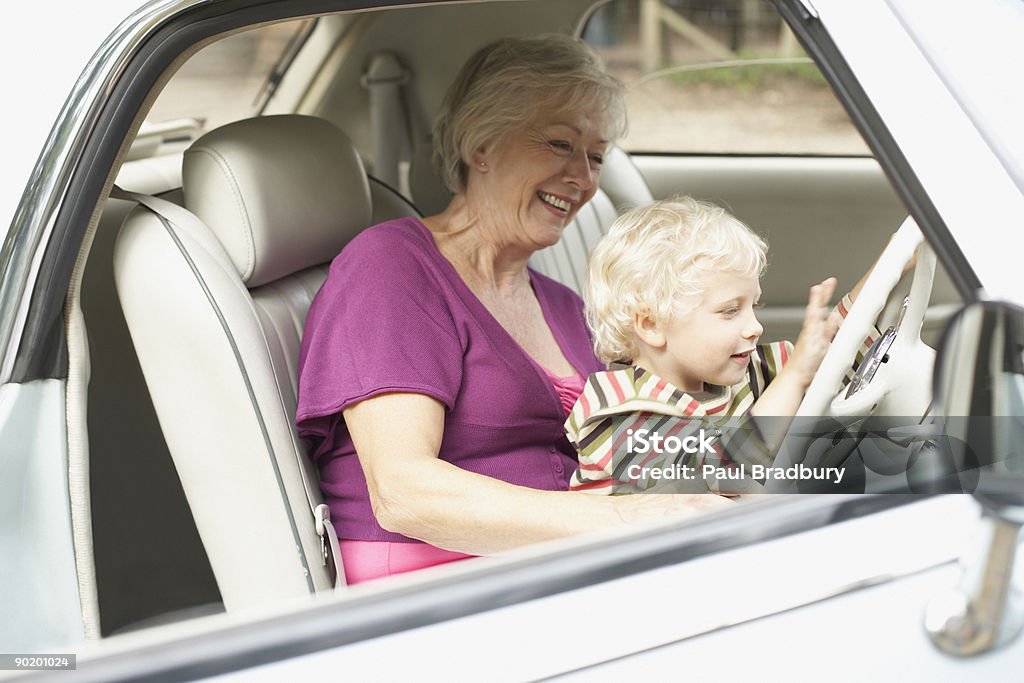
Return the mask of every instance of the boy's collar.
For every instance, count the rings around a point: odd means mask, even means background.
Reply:
[[[632,375],[631,379],[639,397],[644,398],[651,398],[650,394],[645,396],[641,389],[645,386],[651,386],[648,380],[649,377],[654,377],[665,382],[673,392],[678,392],[678,395],[687,395],[696,400],[702,402],[713,400],[723,397],[727,391],[726,387],[718,385],[705,384],[706,390],[699,392],[687,392],[680,389],[667,380],[642,366],[623,363],[612,362],[609,366],[609,371],[614,372],[625,370],[632,370]]]

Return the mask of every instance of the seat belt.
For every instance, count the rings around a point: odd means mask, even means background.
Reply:
[[[319,486],[309,470],[300,449],[293,449],[308,505],[313,517],[316,532],[320,539],[322,566],[326,566],[333,580],[335,589],[345,589],[347,585],[336,531],[331,521],[329,507],[319,501]],[[187,234],[209,236],[208,239],[215,239],[205,224],[197,217],[186,209],[172,202],[150,195],[127,191],[114,184],[110,194],[112,198],[134,202],[147,208],[160,218],[170,230]],[[228,272],[237,272],[236,267],[221,249],[214,256]]]
[[[401,173],[401,161],[408,163],[411,153],[409,129],[401,99],[401,87],[408,82],[410,75],[393,53],[384,51],[373,55],[369,66],[361,79],[361,84],[370,91],[370,116],[374,162],[373,168],[374,176],[388,185],[399,190],[404,196],[409,196],[407,172]]]

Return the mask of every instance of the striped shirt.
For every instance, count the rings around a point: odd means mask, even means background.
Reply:
[[[732,386],[712,386],[709,392],[697,395],[684,392],[654,373],[638,366],[619,366],[591,375],[565,424],[568,439],[578,451],[579,464],[570,481],[570,490],[607,495],[647,492],[702,493],[708,492],[737,493],[757,490],[758,482],[702,477],[705,465],[728,470],[753,465],[771,465],[774,458],[748,411],[792,355],[793,345],[785,341],[759,345],[751,356],[745,380]],[[877,332],[866,337],[847,376],[848,381],[877,336]],[[845,318],[850,303],[846,297],[835,309]]]

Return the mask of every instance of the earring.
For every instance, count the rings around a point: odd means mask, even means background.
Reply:
[[[486,168],[487,166],[486,162],[484,161],[480,161],[479,164],[481,168]]]

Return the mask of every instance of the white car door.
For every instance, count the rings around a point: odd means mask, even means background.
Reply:
[[[75,142],[50,132],[62,111],[75,118],[90,100],[65,101],[77,82],[96,67],[95,50],[138,5],[138,0],[108,0],[102,3],[17,3],[4,9],[5,37],[0,46],[3,63],[9,65],[3,75],[5,140],[0,190],[0,235],[6,235],[0,271],[0,558],[0,601],[7,617],[0,621],[0,640],[6,651],[37,651],[48,646],[79,642],[96,631],[95,604],[87,558],[75,554],[89,534],[87,470],[69,470],[66,424],[66,378],[37,376],[19,371],[16,361],[40,257],[63,193],[61,182],[66,176],[67,147]]]

